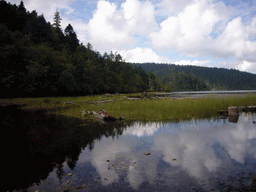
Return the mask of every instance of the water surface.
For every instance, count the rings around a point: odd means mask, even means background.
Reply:
[[[238,94],[247,94],[256,93],[256,90],[227,90],[225,91],[189,91],[179,92],[161,93],[156,93],[156,95],[160,96],[177,97],[200,97],[212,95],[218,96],[218,97],[231,95]]]
[[[224,191],[229,189],[247,191],[255,191],[256,163],[256,125],[252,122],[256,121],[256,113],[241,113],[237,123],[233,123],[226,119],[205,119],[182,122],[124,122],[104,124],[95,123],[79,126],[76,119],[66,119],[60,116],[50,116],[43,114],[28,117],[24,124],[31,125],[23,128],[18,134],[10,133],[13,139],[11,143],[16,145],[6,145],[5,149],[11,154],[7,156],[5,166],[9,167],[7,177],[10,182],[6,186],[8,190],[47,191],[174,191]],[[47,121],[40,120],[39,116],[47,119]]]

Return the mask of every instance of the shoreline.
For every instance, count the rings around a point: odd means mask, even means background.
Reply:
[[[125,120],[154,121],[185,120],[196,118],[209,117],[218,115],[218,111],[225,110],[230,106],[251,106],[256,105],[256,93],[242,94],[235,94],[223,95],[217,98],[216,94],[211,95],[207,95],[204,97],[156,97],[154,93],[148,93],[148,96],[144,98],[140,98],[141,93],[137,93],[135,94],[115,94],[111,95],[109,94],[78,97],[55,97],[33,98],[0,99],[0,105],[21,105],[20,109],[31,110],[43,110],[50,114],[64,115],[70,117],[77,117],[83,119],[88,119],[88,117],[81,116],[81,112],[85,110],[88,111],[93,111],[97,112],[101,110],[104,110],[112,116],[117,117],[125,117]]]

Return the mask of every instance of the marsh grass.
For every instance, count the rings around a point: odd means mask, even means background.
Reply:
[[[80,114],[82,110],[93,111],[105,110],[111,115],[117,117],[121,117],[125,116],[127,120],[136,120],[161,121],[187,119],[216,116],[219,110],[226,110],[230,106],[243,106],[256,105],[256,94],[248,94],[228,95],[219,97],[217,96],[210,96],[192,99],[190,98],[185,98],[164,100],[158,99],[150,100],[128,100],[123,96],[139,96],[139,94],[134,95],[130,94],[125,95],[115,95],[111,97],[104,98],[102,95],[79,97],[64,97],[38,98],[10,99],[0,100],[0,103],[29,104],[24,108],[29,109],[43,109],[50,113],[83,118]],[[92,101],[102,100],[104,99],[109,99],[114,100],[113,102],[103,103],[89,103]],[[68,101],[75,104],[64,104]],[[82,103],[82,101],[87,101],[86,103]]]

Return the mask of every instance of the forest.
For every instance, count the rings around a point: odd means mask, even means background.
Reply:
[[[125,62],[120,54],[111,52],[102,54],[93,50],[93,46],[89,42],[85,45],[80,42],[71,24],[68,24],[64,30],[61,27],[61,19],[60,12],[57,10],[53,16],[53,24],[46,21],[43,15],[38,15],[36,10],[29,12],[26,9],[22,0],[19,5],[7,3],[5,0],[0,0],[0,11],[4,17],[0,17],[0,65],[1,65],[0,78],[1,98],[14,97],[33,97],[56,96],[77,96],[108,93],[130,93],[146,91],[188,91],[250,89],[256,89],[256,75],[235,70],[190,66],[182,66],[171,64],[157,64],[153,63],[135,64]]]
[[[124,62],[120,54],[111,52],[110,54],[105,53],[102,55],[98,52],[93,50],[91,43],[84,44],[80,43],[74,30],[70,23],[63,31],[60,24],[61,20],[60,14],[57,10],[53,17],[54,23],[46,22],[44,15],[38,15],[36,11],[31,12],[27,11],[22,0],[18,6],[10,4],[3,0],[0,0],[0,11],[4,17],[0,17],[0,63],[2,69],[0,73],[1,85],[1,97],[12,97],[65,96],[88,95],[92,94],[109,93],[120,93],[141,92],[148,89],[149,83],[149,77],[141,67],[135,67],[132,65]]]
[[[144,63],[142,64],[133,64],[137,67],[141,67],[148,73],[154,73],[158,83],[160,90],[165,91],[186,91],[209,90],[256,90],[256,74],[246,72],[242,72],[234,69],[216,68],[193,66],[186,65],[188,66],[168,64]]]

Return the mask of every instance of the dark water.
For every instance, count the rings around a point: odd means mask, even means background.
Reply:
[[[66,118],[61,116],[47,115],[42,112],[30,112],[19,111],[15,112],[5,112],[5,116],[1,118],[3,129],[8,130],[5,136],[3,172],[6,181],[4,185],[4,191],[122,191],[232,191],[256,191],[256,126],[253,122],[256,118],[256,113],[241,113],[237,123],[232,123],[225,119],[209,119],[193,120],[185,122],[143,122],[124,122],[104,124],[95,123],[79,126],[83,122],[74,118]]]

